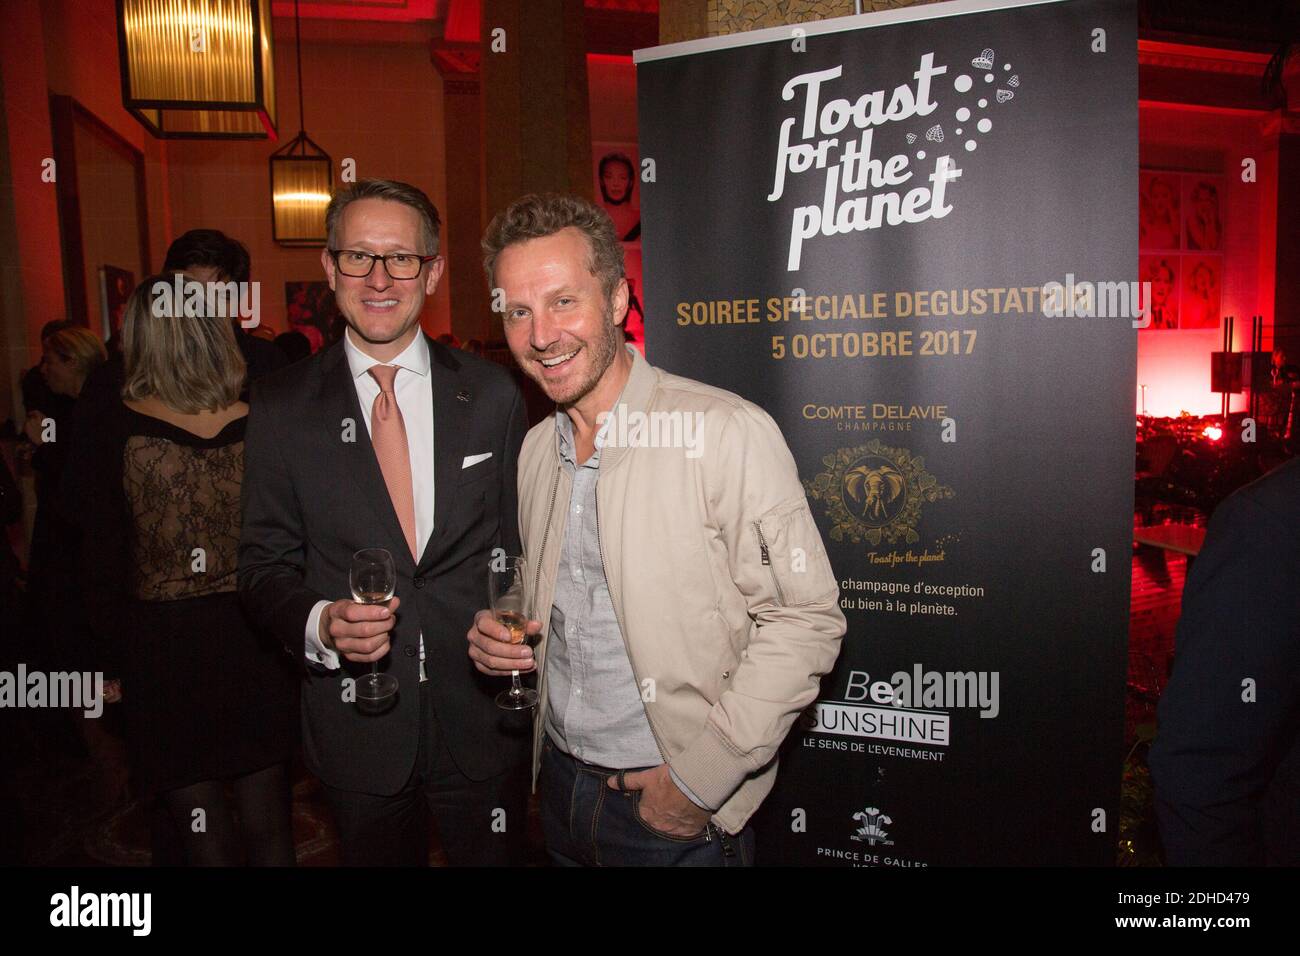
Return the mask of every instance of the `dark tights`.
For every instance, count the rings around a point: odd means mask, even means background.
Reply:
[[[183,842],[186,861],[190,866],[239,866],[246,862],[251,866],[292,866],[295,862],[291,820],[291,799],[285,764],[276,765],[229,780],[234,795],[233,806],[226,794],[226,780],[203,781],[163,793],[162,799]],[[195,810],[202,810],[203,827],[197,827]],[[236,812],[241,824],[237,827],[235,821]]]

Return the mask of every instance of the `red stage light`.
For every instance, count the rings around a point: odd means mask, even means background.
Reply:
[[[1218,441],[1222,436],[1223,432],[1220,427],[1213,425],[1208,425],[1202,432],[1203,436],[1207,438],[1211,441]]]

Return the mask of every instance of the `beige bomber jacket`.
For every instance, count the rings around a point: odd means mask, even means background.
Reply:
[[[774,786],[777,750],[797,716],[816,698],[820,677],[833,667],[847,623],[838,606],[839,590],[799,479],[795,462],[776,424],[764,410],[732,393],[658,370],[631,348],[634,364],[602,447],[597,499],[600,546],[610,593],[651,727],[663,757],[695,795],[717,810],[712,821],[732,834],[739,831]],[[541,701],[534,718],[533,777],[538,773],[546,699],[545,648],[572,481],[561,466],[554,420],[549,416],[526,434],[518,467],[520,527],[528,569],[528,609],[544,627],[537,648]]]

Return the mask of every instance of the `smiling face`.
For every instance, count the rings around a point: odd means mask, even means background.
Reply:
[[[348,277],[339,271],[329,251],[322,253],[322,262],[339,309],[363,349],[374,358],[385,362],[399,355],[419,332],[419,316],[426,297],[434,293],[443,271],[444,261],[440,258],[426,264],[417,277],[412,279],[393,279],[378,261],[367,277]],[[421,217],[415,209],[400,202],[367,197],[348,204],[340,214],[335,241],[337,249],[385,255],[397,253],[428,255],[431,251],[421,243]]]
[[[583,232],[569,226],[552,235],[516,243],[505,248],[496,259],[493,272],[495,283],[504,292],[505,306],[504,330],[512,353],[522,370],[537,382],[550,399],[562,406],[577,406],[593,419],[598,412],[610,409],[631,365],[623,347],[622,325],[627,311],[627,282],[620,279],[607,301],[598,278],[592,273],[592,250]]]

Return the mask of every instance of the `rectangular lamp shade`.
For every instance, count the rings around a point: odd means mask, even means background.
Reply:
[[[156,138],[276,138],[276,112],[270,0],[117,0],[117,20],[123,104]]]
[[[325,214],[332,192],[332,165],[328,155],[277,155],[272,156],[270,163],[273,212],[273,238],[278,244],[293,246],[325,246],[327,238]]]

